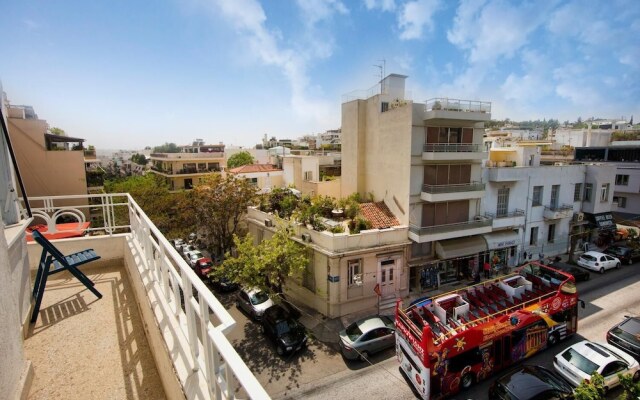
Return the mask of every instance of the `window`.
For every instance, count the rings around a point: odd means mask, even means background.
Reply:
[[[313,178],[313,172],[311,171],[305,171],[304,174],[304,180],[307,181],[311,181]]]
[[[601,195],[600,200],[601,202],[605,202],[608,201],[609,189],[610,184],[608,183],[601,185]]]
[[[618,208],[626,208],[626,197],[613,196],[613,202],[618,204]]]
[[[547,242],[552,243],[554,242],[555,238],[555,231],[556,225],[554,224],[550,224],[548,230],[548,235]]]
[[[552,209],[557,209],[558,205],[560,188],[560,185],[554,185],[552,186],[551,197],[551,203],[550,205]]]
[[[576,183],[574,189],[574,201],[580,201],[581,199],[582,188],[582,184],[580,183]]]
[[[529,244],[532,246],[536,246],[538,242],[538,227],[531,227],[530,234],[530,240]]]
[[[500,188],[498,191],[497,207],[496,214],[497,217],[502,217],[507,216],[508,212],[509,190],[509,188]]]
[[[616,175],[615,180],[615,185],[627,186],[629,181],[629,175]]]
[[[590,202],[591,200],[592,195],[593,185],[589,183],[587,183],[586,185],[585,183],[584,196],[584,201]]]
[[[356,260],[352,260],[348,261],[348,286],[362,286],[362,263],[360,258]]]
[[[534,186],[533,189],[532,206],[538,206],[542,205],[543,186]]]

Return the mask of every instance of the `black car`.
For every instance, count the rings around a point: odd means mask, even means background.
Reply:
[[[631,264],[635,261],[640,260],[640,249],[630,248],[630,247],[614,245],[615,246],[609,246],[603,253],[608,254],[618,258],[622,263]]]
[[[640,318],[636,317],[625,316],[625,320],[610,329],[607,334],[607,342],[612,345],[619,348],[625,352],[639,360],[640,360]]]
[[[505,374],[494,381],[489,389],[489,399],[517,400],[571,399],[574,398],[572,385],[562,377],[543,367],[532,365],[524,365]]]
[[[273,305],[264,312],[261,322],[261,331],[275,343],[278,355],[282,355],[295,352],[306,346],[308,340],[304,326],[294,319],[288,311],[279,305]]]
[[[561,262],[555,262],[550,265],[551,267],[574,276],[576,282],[582,281],[586,281],[590,279],[590,273],[584,269],[580,268],[576,266]]]

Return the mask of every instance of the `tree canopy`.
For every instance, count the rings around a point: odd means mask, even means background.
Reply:
[[[241,151],[230,156],[227,162],[227,168],[230,169],[236,168],[240,166],[252,164],[254,163],[254,159],[249,152],[245,151]]]
[[[137,153],[133,155],[132,154],[131,161],[137,163],[135,164],[143,165],[143,166],[147,164],[147,160],[144,154],[139,154]]]
[[[66,134],[64,130],[60,128],[56,127],[51,127],[49,130],[50,133],[55,135],[62,136],[66,136]]]
[[[195,217],[195,225],[198,232],[202,235],[207,246],[214,254],[219,255],[225,254],[233,245],[233,236],[241,232],[243,228],[240,224],[248,206],[253,203],[257,189],[248,181],[244,179],[238,179],[230,175],[223,178],[220,174],[211,174],[202,180],[190,193],[190,211]]]
[[[166,143],[162,145],[154,147],[153,150],[154,153],[178,153],[180,152],[180,148],[174,143]]]
[[[247,235],[244,239],[234,235],[235,256],[228,256],[218,270],[214,274],[220,277],[225,277],[246,287],[255,287],[272,294],[281,294],[287,278],[298,276],[303,273],[309,262],[308,249],[303,245],[290,239],[292,233],[288,227],[279,227],[272,237],[265,239],[257,245],[254,245],[252,235]]]

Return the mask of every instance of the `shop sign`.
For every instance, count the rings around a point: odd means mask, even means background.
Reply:
[[[594,215],[595,221],[599,228],[604,229],[614,229],[616,226],[611,213],[601,213],[603,214],[598,214]]]
[[[334,276],[330,275],[328,275],[328,281],[334,283],[339,282],[340,278],[340,276],[338,275]]]
[[[497,242],[495,244],[495,248],[501,248],[514,246],[517,244],[517,240],[515,239],[510,239],[512,240],[508,240]]]

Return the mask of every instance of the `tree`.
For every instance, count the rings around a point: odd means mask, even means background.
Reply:
[[[135,164],[143,165],[143,166],[147,164],[147,160],[144,154],[139,154],[137,153],[133,155],[132,154],[131,161],[137,163]]]
[[[178,153],[180,152],[180,148],[174,143],[165,143],[164,145],[158,146],[153,148],[153,152],[156,153]]]
[[[604,385],[604,377],[597,372],[594,372],[589,380],[583,380],[579,386],[575,389],[574,394],[576,400],[595,400],[604,399],[605,392]]]
[[[64,130],[60,128],[56,127],[53,127],[49,129],[50,133],[55,135],[62,136],[66,136],[66,134]]]
[[[231,169],[245,165],[253,164],[254,160],[250,153],[246,151],[241,151],[230,156],[227,162],[227,169]]]
[[[235,257],[228,256],[223,263],[221,268],[213,273],[219,277],[224,276],[233,281],[247,287],[255,287],[272,294],[282,294],[285,283],[288,278],[301,275],[309,263],[308,250],[304,245],[291,240],[292,230],[288,227],[279,227],[271,238],[265,239],[256,246],[253,242],[253,237],[249,235],[242,239],[234,235]]]
[[[240,233],[243,228],[240,224],[248,206],[254,201],[257,189],[248,180],[236,178],[230,175],[223,178],[220,174],[210,174],[190,192],[191,213],[196,216],[196,227],[199,233],[204,235],[206,245],[214,254],[219,255],[225,254],[232,247],[234,235]]]

